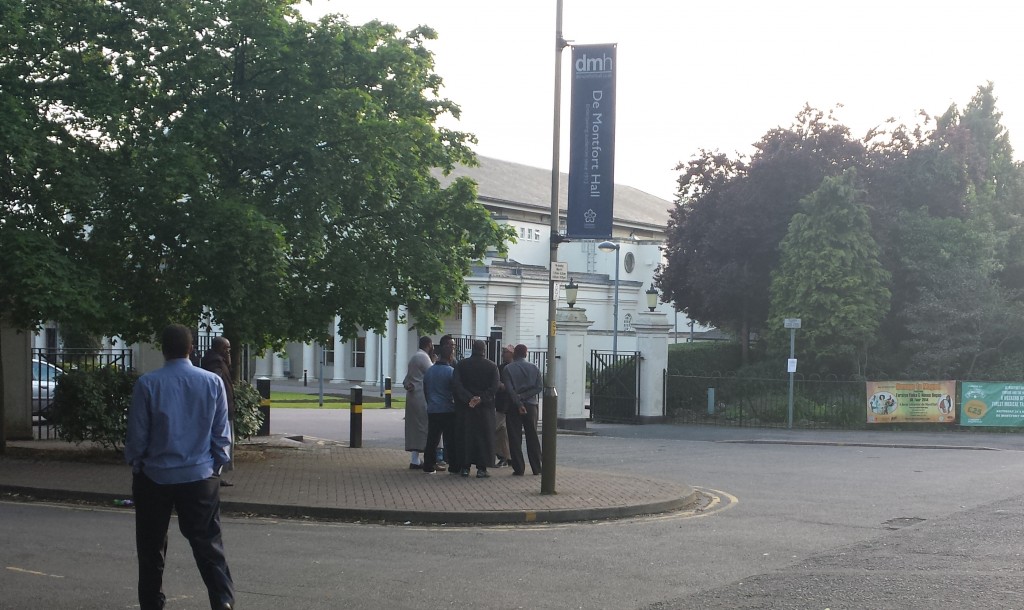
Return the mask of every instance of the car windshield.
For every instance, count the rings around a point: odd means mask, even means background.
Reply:
[[[33,380],[40,381],[51,381],[56,379],[60,375],[61,371],[52,365],[36,360],[32,362]]]

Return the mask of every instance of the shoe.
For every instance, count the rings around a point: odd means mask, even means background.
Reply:
[[[436,461],[436,466],[440,469],[445,469],[449,466],[448,465],[445,461],[441,460]]]
[[[460,473],[462,477],[468,477],[470,472],[469,468],[463,468]]]
[[[416,464],[410,463],[409,465],[409,469],[412,470],[420,470],[423,468],[422,464]]]
[[[524,476],[524,472],[515,472],[514,470],[513,475],[514,476]]]
[[[486,471],[488,470],[482,470],[478,469],[476,474],[476,478],[489,478],[491,475]]]
[[[222,487],[229,487],[234,486],[234,484],[224,479],[221,479],[219,485]]]
[[[503,459],[499,459],[494,465],[495,468],[500,468],[507,467],[509,464],[508,460]]]
[[[435,470],[424,470],[424,473],[428,475],[431,475],[436,474],[437,471]]]

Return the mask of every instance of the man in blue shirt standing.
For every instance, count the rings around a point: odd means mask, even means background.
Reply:
[[[171,325],[164,329],[161,340],[165,364],[162,368],[142,376],[135,384],[129,413],[125,456],[133,471],[133,494],[136,516],[136,544],[139,564],[138,593],[141,610],[162,609],[165,603],[162,582],[167,544],[167,532],[172,509],[177,512],[180,530],[190,543],[200,573],[208,590],[211,610],[231,610],[234,603],[234,589],[222,542],[219,508],[219,473],[230,460],[230,433],[225,387],[217,375],[193,366],[188,357],[192,349],[192,332],[182,325]]]
[[[428,431],[423,468],[427,474],[433,474],[437,469],[436,461],[438,444],[443,436],[444,444],[449,453],[449,461],[458,459],[454,456],[458,451],[457,443],[454,438],[455,420],[455,405],[451,387],[451,380],[454,370],[451,364],[453,357],[453,345],[444,343],[440,347],[438,361],[423,375],[423,382],[428,420]]]

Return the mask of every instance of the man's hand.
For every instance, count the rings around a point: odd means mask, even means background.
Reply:
[[[526,415],[527,413],[527,408],[524,406],[520,406],[519,409],[519,413],[522,415]]]
[[[468,405],[470,408],[474,408],[481,402],[481,398],[478,396],[473,396],[469,401]]]
[[[404,383],[404,387],[407,392],[410,392],[414,391],[415,387],[411,382]]]

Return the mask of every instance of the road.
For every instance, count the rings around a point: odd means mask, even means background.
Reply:
[[[226,520],[225,537],[241,608],[538,608],[679,609],[702,608],[859,609],[1024,608],[1022,577],[1024,470],[1013,436],[999,439],[999,450],[982,450],[713,442],[691,439],[672,426],[601,426],[599,436],[559,436],[559,464],[681,481],[703,490],[718,501],[707,512],[555,526],[489,527],[423,527],[235,519]],[[129,511],[2,503],[0,509],[3,536],[0,608],[131,608],[134,602],[133,522]],[[185,542],[172,530],[166,586],[172,609],[204,608],[203,589]],[[271,426],[307,426],[330,438],[329,418],[347,419],[347,410],[309,412],[274,409]],[[401,412],[368,411],[363,443],[400,443]]]

